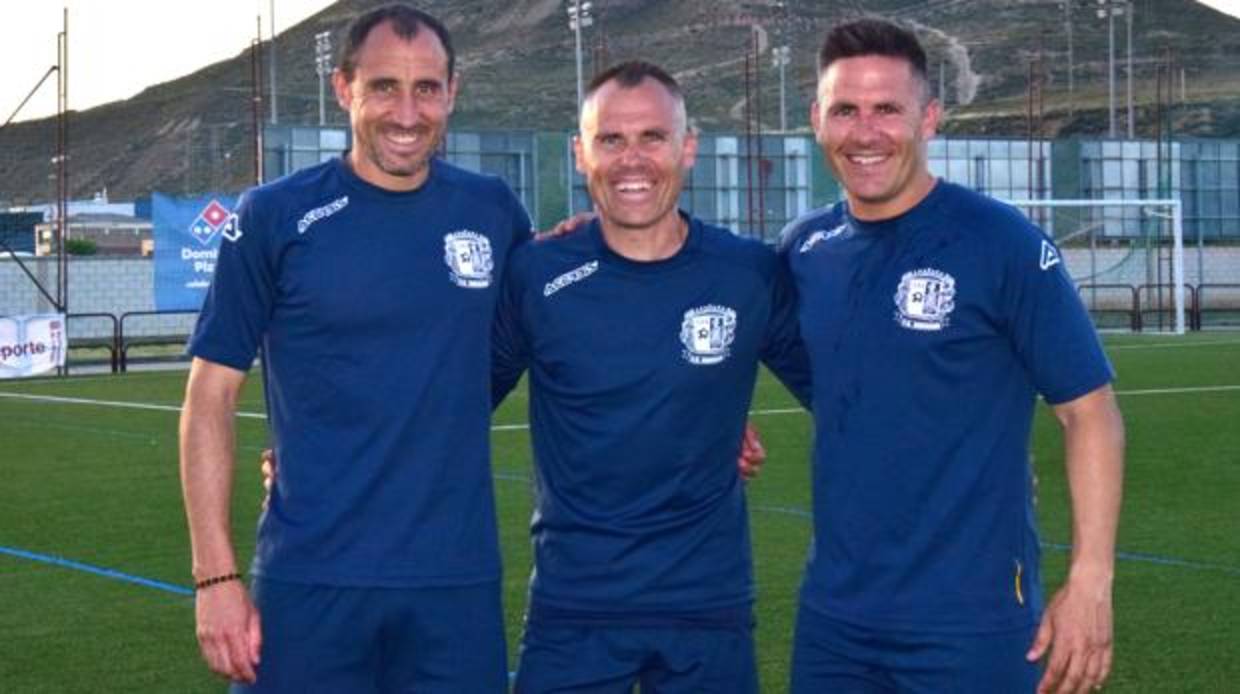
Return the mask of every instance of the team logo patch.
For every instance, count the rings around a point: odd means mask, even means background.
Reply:
[[[235,218],[226,207],[213,198],[191,223],[189,229],[189,234],[203,246],[208,245],[215,236],[223,231],[231,223],[235,229]],[[232,238],[228,240],[236,240]]]
[[[599,263],[596,259],[558,276],[544,286],[544,297],[549,297],[567,286],[585,279],[598,270]]]
[[[798,250],[799,253],[806,253],[819,243],[825,241],[829,240],[843,233],[846,229],[846,224],[841,224],[830,230],[816,230],[810,233],[806,239],[801,245]]]
[[[1041,244],[1041,251],[1039,265],[1040,269],[1044,271],[1060,263],[1061,259],[1059,253],[1050,242],[1043,240]]]
[[[445,262],[449,268],[451,281],[462,288],[485,288],[490,286],[494,265],[491,246],[488,237],[474,231],[460,230],[445,235],[444,242]]]
[[[954,298],[956,293],[954,277],[941,271],[929,268],[925,268],[904,273],[894,298],[897,308],[895,319],[903,327],[914,330],[925,331],[936,331],[947,327],[950,322],[950,314],[955,307]]]
[[[734,340],[737,319],[735,310],[727,307],[713,304],[694,308],[685,312],[680,333],[680,339],[685,349],[682,353],[683,357],[692,364],[701,365],[711,365],[720,363],[730,355],[730,346]]]

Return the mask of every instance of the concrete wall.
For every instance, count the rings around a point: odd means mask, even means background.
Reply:
[[[118,259],[107,258],[73,257],[69,264],[69,312],[73,314],[86,313],[109,313],[119,320],[125,312],[154,310],[153,263],[151,259],[130,258]],[[54,310],[52,304],[44,298],[14,260],[0,260],[0,315],[11,315],[48,312]],[[193,326],[194,315],[168,315],[155,317],[131,317],[126,319],[124,329],[127,335],[185,334]],[[25,265],[51,295],[55,296],[57,273],[55,259],[43,257],[22,259]],[[108,336],[113,328],[107,319],[80,318],[69,322],[70,338]]]

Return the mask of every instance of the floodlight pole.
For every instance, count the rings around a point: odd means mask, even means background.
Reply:
[[[316,72],[318,76],[319,88],[318,98],[319,116],[319,126],[325,125],[325,80],[331,71],[331,34],[328,30],[315,34],[315,54]]]
[[[576,77],[577,83],[577,107],[579,113],[584,98],[583,77],[582,28],[592,24],[590,13],[592,6],[591,2],[583,2],[579,0],[570,0],[567,10],[569,18],[569,27],[574,32],[575,38]]]
[[[787,132],[786,89],[786,68],[790,62],[789,49],[787,45],[772,48],[772,55],[775,66],[778,68],[779,74],[780,116],[780,132]]]
[[[1126,2],[1126,8],[1127,36],[1126,40],[1127,56],[1127,82],[1126,87],[1127,95],[1127,139],[1134,139],[1134,118],[1133,95],[1133,24],[1134,6],[1133,2]]]
[[[270,63],[269,68],[271,113],[270,114],[271,123],[278,124],[277,103],[276,93],[277,89],[276,42],[275,5],[275,0],[270,0],[269,5],[270,33]]]

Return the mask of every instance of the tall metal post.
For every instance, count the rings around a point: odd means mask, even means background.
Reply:
[[[780,132],[787,132],[786,85],[786,68],[790,61],[790,51],[787,45],[772,48],[772,53],[773,61],[779,72],[780,117]]]
[[[270,82],[270,104],[271,108],[270,115],[271,122],[274,124],[278,122],[277,103],[277,98],[276,94],[277,88],[276,45],[276,26],[274,12],[275,4],[275,0],[270,0],[269,5],[270,35],[270,44],[269,48],[270,54],[269,78]]]
[[[262,110],[262,95],[261,16],[257,16],[256,35],[251,44],[251,116],[253,131],[253,141],[255,154],[253,171],[254,177],[254,185],[259,185],[263,182],[264,150],[263,125],[261,116]]]
[[[315,34],[315,60],[319,91],[318,96],[319,118],[319,126],[324,125],[326,120],[325,113],[325,80],[331,73],[332,68],[331,43],[331,34],[328,30]]]
[[[1127,104],[1127,139],[1134,139],[1134,117],[1133,94],[1133,24],[1134,6],[1133,2],[1127,2],[1125,7],[1127,28],[1127,35],[1126,39],[1127,45]]]
[[[1071,11],[1072,0],[1064,0],[1062,4],[1064,11],[1065,30],[1067,38],[1068,71],[1067,72],[1069,97],[1069,114],[1073,116],[1075,108],[1074,61],[1073,22],[1072,24]]]
[[[1104,4],[1104,9],[1108,22],[1108,135],[1113,139],[1116,135],[1115,90],[1114,31],[1114,8]]]
[[[574,32],[575,42],[575,52],[577,87],[577,107],[579,113],[584,98],[583,75],[582,28],[592,25],[590,13],[592,6],[591,2],[583,2],[579,0],[570,0],[567,10],[569,18],[569,27]]]
[[[69,267],[66,244],[69,231],[68,222],[69,173],[68,166],[68,121],[69,115],[67,91],[68,77],[68,11],[65,7],[63,17],[63,29],[59,36],[58,104],[57,131],[57,184],[59,276],[58,297],[58,311],[67,314],[69,302],[69,290],[68,275]]]

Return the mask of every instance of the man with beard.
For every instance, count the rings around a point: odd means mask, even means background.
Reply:
[[[1054,243],[1014,209],[956,185],[935,179],[928,169],[926,147],[941,115],[926,78],[926,55],[910,31],[870,18],[835,27],[822,45],[812,123],[824,156],[846,192],[845,202],[807,214],[786,229],[782,244],[798,288],[802,331],[812,362],[816,440],[813,458],[815,536],[801,593],[792,664],[793,694],[816,692],[1076,692],[1103,685],[1111,666],[1114,553],[1121,494],[1124,429],[1110,384],[1113,374]],[[1043,608],[1028,448],[1036,394],[1048,401],[1062,429],[1073,516],[1072,556],[1065,584]],[[1035,663],[1049,652],[1044,676]]]
[[[630,692],[638,684],[643,692],[757,692],[752,607],[754,588],[744,489],[736,459],[760,359],[805,402],[809,392],[808,363],[798,338],[792,289],[773,250],[677,211],[678,196],[698,149],[679,86],[663,69],[645,62],[626,62],[595,77],[583,103],[574,147],[577,169],[585,176],[598,218],[575,233],[521,246],[512,254],[502,291],[494,336],[497,403],[529,368],[530,420],[535,472],[534,565],[516,683],[518,694]]]
[[[181,422],[182,479],[192,544],[198,642],[211,669],[253,691],[332,691],[501,692],[507,687],[497,532],[489,460],[489,361],[493,309],[505,260],[529,233],[530,221],[511,191],[498,179],[471,174],[434,158],[457,94],[452,42],[441,22],[420,11],[399,4],[367,12],[351,25],[332,84],[339,104],[349,113],[354,145],[345,155],[246,193],[220,252],[217,271],[189,347],[193,358]],[[268,414],[282,470],[259,528],[251,597],[242,583],[230,536],[235,408],[247,371],[261,346]]]

